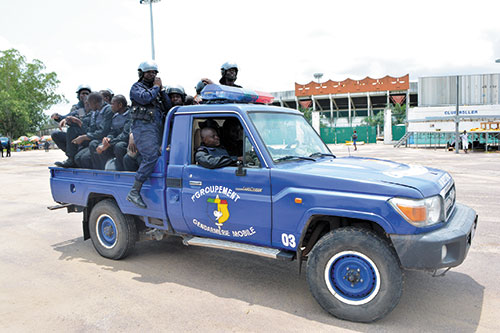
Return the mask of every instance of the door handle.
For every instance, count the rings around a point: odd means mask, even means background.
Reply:
[[[189,181],[189,185],[196,186],[202,186],[202,182],[200,181]]]

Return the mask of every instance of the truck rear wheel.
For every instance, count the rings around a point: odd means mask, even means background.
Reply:
[[[113,200],[103,200],[96,204],[91,211],[89,222],[89,229],[92,242],[95,248],[100,255],[104,257],[117,260],[126,257],[134,247],[137,237],[135,222],[131,216],[125,215],[121,212],[119,208]]]
[[[307,280],[313,296],[324,309],[334,316],[342,319],[359,322],[372,322],[382,318],[392,311],[399,301],[402,291],[403,278],[401,269],[396,255],[387,242],[369,230],[348,227],[332,231],[320,239],[310,253],[307,263]]]

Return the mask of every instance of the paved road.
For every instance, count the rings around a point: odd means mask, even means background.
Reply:
[[[0,331],[139,331],[250,331],[259,332],[388,331],[392,332],[451,331],[463,332],[482,331],[500,332],[500,282],[500,250],[499,205],[500,153],[456,154],[439,150],[395,149],[381,145],[366,145],[359,148],[355,155],[390,159],[402,162],[429,165],[450,171],[456,182],[458,200],[476,209],[480,216],[478,231],[466,262],[443,277],[434,278],[423,272],[406,271],[403,297],[396,309],[384,319],[372,324],[359,324],[338,320],[321,309],[309,292],[304,274],[298,275],[297,264],[275,261],[259,257],[213,249],[183,246],[178,239],[138,243],[134,253],[122,261],[107,260],[97,254],[90,241],[82,241],[81,214],[67,214],[64,210],[48,211],[45,206],[52,205],[47,166],[63,157],[61,151],[40,151],[13,153],[11,158],[0,160]],[[348,154],[347,146],[331,146],[333,152],[341,157]]]

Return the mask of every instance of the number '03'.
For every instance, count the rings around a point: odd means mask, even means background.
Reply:
[[[289,234],[283,233],[281,236],[281,240],[283,245],[287,247],[295,248],[296,246],[295,236],[291,234]]]

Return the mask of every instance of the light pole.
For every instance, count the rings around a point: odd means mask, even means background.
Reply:
[[[312,75],[316,78],[314,79],[317,79],[318,83],[320,83],[320,79],[322,78],[323,74],[324,73],[315,73]]]
[[[150,14],[151,32],[151,37],[152,55],[152,60],[156,60],[155,59],[154,37],[153,18],[152,4],[156,2],[158,2],[161,0],[140,0],[140,4],[149,4],[150,8]]]

